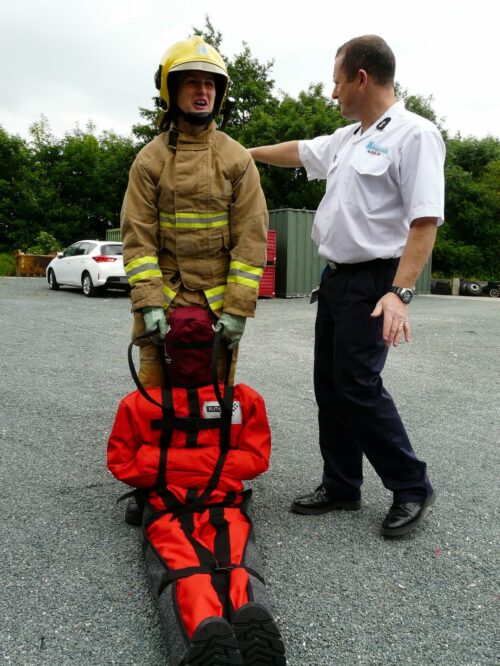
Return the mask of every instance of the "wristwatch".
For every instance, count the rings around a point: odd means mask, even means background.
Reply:
[[[406,304],[410,303],[413,297],[414,290],[410,288],[398,287],[393,285],[390,290],[390,292],[397,294],[402,301]]]

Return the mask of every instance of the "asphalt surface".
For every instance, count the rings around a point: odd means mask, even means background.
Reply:
[[[416,533],[398,540],[383,540],[378,530],[392,499],[367,463],[361,512],[302,517],[288,512],[293,496],[312,490],[320,480],[316,414],[311,375],[313,326],[316,308],[303,299],[259,300],[256,319],[248,322],[240,352],[237,380],[251,385],[265,397],[273,435],[273,452],[270,471],[255,481],[251,509],[268,589],[285,642],[289,666],[371,666],[428,665],[465,666],[498,664],[499,578],[498,500],[500,299],[419,295],[410,306],[415,341],[391,351],[384,374],[385,384],[396,400],[418,455],[426,460],[439,498]],[[167,665],[167,640],[160,625],[142,561],[140,530],[126,526],[117,498],[126,489],[106,471],[106,442],[120,398],[133,389],[126,358],[131,318],[128,296],[120,294],[90,299],[73,290],[50,291],[42,278],[0,278],[0,477],[3,512],[1,523],[0,659],[7,665]]]

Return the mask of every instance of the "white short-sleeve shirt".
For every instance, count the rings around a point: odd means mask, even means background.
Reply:
[[[327,179],[326,192],[317,210],[312,231],[312,237],[321,256],[339,263],[357,263],[378,258],[394,258],[400,256],[406,243],[411,222],[420,217],[436,217],[440,226],[444,219],[444,170],[445,148],[441,135],[433,123],[405,109],[403,101],[398,101],[362,135],[359,123],[338,130],[333,134],[299,142],[299,156],[309,179]]]

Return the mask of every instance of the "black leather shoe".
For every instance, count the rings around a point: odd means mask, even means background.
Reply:
[[[294,512],[309,515],[320,514],[340,509],[342,510],[355,511],[361,509],[361,502],[352,500],[335,500],[330,497],[327,492],[325,487],[322,483],[313,493],[296,498],[292,504],[291,509]]]
[[[435,502],[435,493],[433,490],[424,502],[394,502],[382,524],[382,535],[386,537],[400,536],[408,533],[416,527],[423,519],[427,510]]]

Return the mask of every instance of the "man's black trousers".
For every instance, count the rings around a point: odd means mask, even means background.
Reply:
[[[315,334],[314,383],[318,408],[320,447],[324,462],[323,482],[333,499],[358,500],[363,479],[362,460],[364,453],[386,487],[394,493],[394,500],[400,502],[421,501],[430,493],[431,487],[427,475],[425,462],[417,459],[393,400],[384,387],[381,376],[388,351],[382,337],[383,317],[371,318],[370,314],[381,297],[390,290],[399,260],[377,260],[353,265],[342,265],[335,270],[327,266],[323,274],[319,294]]]

